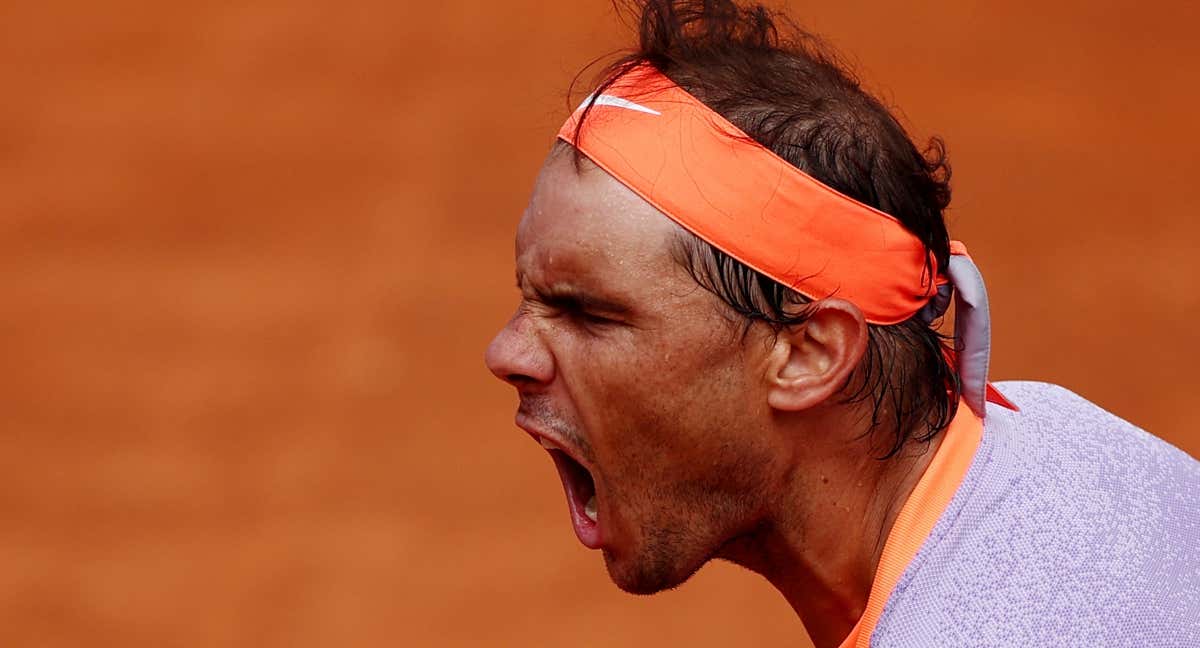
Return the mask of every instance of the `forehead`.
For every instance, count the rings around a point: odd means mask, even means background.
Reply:
[[[577,169],[570,149],[560,145],[548,157],[539,175],[529,204],[517,229],[517,272],[537,281],[589,280],[611,284],[620,289],[636,283],[662,279],[671,273],[670,245],[680,228],[639,196],[585,158]]]

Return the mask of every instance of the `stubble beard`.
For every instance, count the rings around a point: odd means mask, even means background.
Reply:
[[[760,499],[759,494],[749,490],[738,496],[701,487],[671,498],[687,515],[671,514],[657,516],[654,522],[640,524],[641,538],[633,553],[625,556],[618,555],[605,547],[603,552],[609,574],[616,585],[626,593],[647,595],[676,588],[688,580],[712,559],[717,558],[723,547],[752,527]]]
[[[697,551],[698,540],[690,529],[655,526],[642,529],[643,538],[642,545],[636,553],[623,561],[609,549],[604,549],[603,553],[610,576],[616,585],[625,592],[637,595],[648,595],[675,588],[684,583],[712,558],[707,552]]]

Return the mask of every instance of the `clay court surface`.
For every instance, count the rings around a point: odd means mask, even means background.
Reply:
[[[764,581],[727,565],[710,565],[681,590],[647,599],[623,595],[609,583],[600,558],[576,543],[553,464],[511,421],[516,397],[483,369],[482,350],[515,304],[510,240],[541,158],[567,109],[566,84],[583,64],[627,38],[605,2],[186,2],[9,2],[0,7],[0,530],[0,646],[697,646],[808,645],[793,613]],[[1200,456],[1196,322],[1200,317],[1200,236],[1197,9],[1183,2],[941,2],[915,8],[902,3],[793,3],[799,18],[831,39],[920,136],[944,135],[956,172],[952,233],[967,242],[989,281],[995,315],[993,376],[1059,382]]]

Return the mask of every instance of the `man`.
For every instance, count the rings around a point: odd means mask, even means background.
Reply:
[[[487,350],[487,366],[521,396],[516,423],[547,448],[561,475],[576,536],[588,548],[601,549],[613,582],[631,593],[651,593],[679,585],[711,558],[727,559],[760,573],[788,599],[817,646],[1200,645],[1200,462],[1060,387],[1035,383],[987,384],[988,311],[981,277],[962,246],[949,240],[942,214],[949,201],[948,168],[939,141],[921,154],[886,108],[863,91],[807,34],[782,44],[770,12],[726,1],[643,1],[638,49],[609,68],[596,91],[565,124],[541,172],[517,232],[516,267],[521,305]],[[956,307],[955,343],[948,347],[934,329],[951,301]]]

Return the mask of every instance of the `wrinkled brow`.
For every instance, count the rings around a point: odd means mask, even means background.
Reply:
[[[549,287],[541,287],[529,282],[524,282],[524,274],[517,272],[517,288],[523,290],[527,287],[539,300],[548,305],[566,309],[578,309],[615,314],[628,314],[633,309],[627,304],[612,298],[592,293],[582,288],[568,283],[558,282]],[[528,287],[522,284],[529,283]]]

